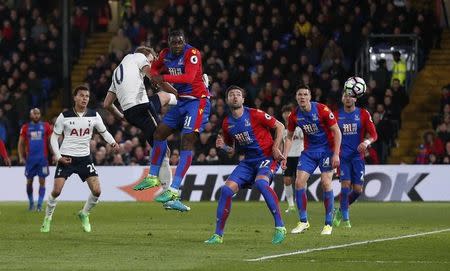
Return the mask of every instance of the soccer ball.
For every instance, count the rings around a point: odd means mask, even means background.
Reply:
[[[367,87],[365,82],[362,78],[354,76],[355,77],[352,77],[348,78],[344,85],[344,92],[352,97],[357,98],[362,97],[366,91]]]

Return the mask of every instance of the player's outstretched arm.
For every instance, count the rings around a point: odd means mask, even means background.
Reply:
[[[108,91],[103,104],[104,108],[108,110],[111,114],[112,113],[114,117],[120,120],[124,120],[124,116],[122,112],[120,112],[118,108],[114,105],[114,101],[116,100],[116,94],[110,91]]]

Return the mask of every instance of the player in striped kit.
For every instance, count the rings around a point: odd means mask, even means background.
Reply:
[[[245,188],[255,187],[260,191],[264,198],[268,207],[272,214],[275,222],[275,232],[272,241],[273,244],[279,244],[285,239],[286,231],[282,220],[278,202],[278,197],[270,186],[270,183],[279,166],[279,160],[285,160],[279,148],[282,140],[284,125],[271,116],[262,111],[243,106],[244,100],[244,90],[237,86],[231,86],[226,90],[227,103],[231,111],[225,118],[222,125],[223,137],[219,136],[216,142],[217,147],[230,153],[235,148],[245,154],[245,158],[241,161],[228,178],[222,187],[217,209],[216,228],[215,233],[204,243],[211,244],[219,244],[223,242],[223,233],[225,224],[231,210],[231,204],[233,195],[240,189]],[[275,137],[272,139],[270,130],[275,130]]]
[[[38,175],[39,179],[39,196],[36,210],[41,211],[43,201],[45,193],[45,178],[49,175],[48,160],[48,144],[52,130],[49,123],[40,121],[41,113],[37,107],[30,110],[30,122],[23,125],[21,129],[18,144],[18,148],[19,164],[25,164],[25,175],[27,179],[27,184],[26,189],[29,201],[29,210],[34,210],[33,187],[33,178]]]
[[[342,140],[340,158],[340,179],[341,185],[340,204],[340,208],[336,208],[333,220],[333,225],[337,227],[341,225],[347,228],[351,228],[349,216],[349,206],[359,197],[362,192],[365,170],[364,153],[369,145],[377,140],[377,135],[376,129],[369,112],[366,110],[355,106],[356,99],[345,93],[342,98],[343,106],[335,114],[340,129],[342,134]]]
[[[335,119],[334,115],[326,105],[319,103],[311,102],[311,92],[308,86],[304,85],[298,88],[296,92],[296,99],[299,105],[290,113],[288,124],[288,134],[286,138],[284,152],[285,157],[289,153],[292,143],[293,134],[297,126],[302,129],[304,136],[304,149],[300,156],[297,168],[297,174],[295,186],[296,201],[299,212],[300,223],[290,233],[300,233],[308,229],[310,225],[308,221],[306,188],[307,180],[318,166],[321,172],[321,183],[323,190],[323,195],[325,211],[325,224],[321,233],[323,235],[330,235],[332,232],[332,223],[334,198],[331,183],[333,173],[333,169],[339,166],[339,155],[341,140],[341,133]],[[286,162],[282,161],[282,168],[286,170]]]
[[[78,174],[82,181],[87,183],[91,192],[83,208],[78,214],[82,227],[85,232],[91,232],[91,226],[89,220],[89,214],[92,208],[96,206],[101,192],[98,175],[90,154],[90,142],[95,128],[108,144],[117,152],[120,148],[112,136],[107,130],[100,115],[94,110],[87,108],[90,96],[90,92],[86,86],[78,86],[73,91],[75,105],[72,109],[62,112],[58,117],[55,123],[53,132],[50,140],[52,149],[57,161],[53,190],[48,199],[46,208],[44,221],[41,227],[41,232],[49,232],[53,214],[56,204],[56,199],[60,194],[67,178],[69,178],[73,173]],[[65,136],[59,148],[58,140],[59,136]]]
[[[176,105],[170,109],[158,125],[154,135],[154,145],[151,156],[150,177],[145,179],[133,188],[135,190],[143,190],[160,185],[160,181],[158,177],[162,161],[166,153],[167,145],[167,138],[177,130],[181,132],[181,144],[180,159],[176,169],[172,183],[168,189],[154,200],[163,203],[165,208],[176,210],[183,212],[191,210],[182,203],[179,196],[179,189],[183,179],[192,162],[194,146],[198,138],[198,136],[203,130],[209,118],[211,104],[209,91],[205,85],[203,74],[201,54],[199,50],[186,43],[183,32],[179,30],[170,31],[169,38],[169,47],[162,50],[159,55],[158,59],[154,61],[151,67],[151,73],[152,81],[161,84],[165,82],[172,83],[178,94],[178,100]]]
[[[153,136],[156,128],[159,122],[159,115],[161,108],[167,105],[174,105],[177,103],[175,94],[176,90],[169,84],[164,82],[159,86],[165,91],[160,91],[152,96],[148,96],[144,83],[144,76],[150,77],[150,71],[152,63],[156,57],[154,50],[149,47],[141,46],[136,49],[134,53],[126,55],[113,73],[112,82],[104,101],[104,107],[114,115],[119,120],[125,120],[142,131],[148,144],[153,148]],[[172,180],[172,173],[170,168],[168,155],[165,155],[161,164],[161,169],[158,176],[163,188],[163,192],[169,188]],[[119,102],[122,112],[114,105],[115,99]],[[146,176],[145,179],[151,178]]]

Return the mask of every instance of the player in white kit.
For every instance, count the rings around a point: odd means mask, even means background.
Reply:
[[[294,203],[293,189],[292,184],[296,177],[296,174],[299,156],[303,150],[303,133],[300,127],[296,127],[293,137],[290,151],[289,151],[286,163],[287,167],[284,171],[284,179],[283,177],[284,184],[284,188],[286,199],[288,203],[288,207],[285,211],[286,213],[291,212],[296,212],[297,209]],[[282,115],[285,122],[286,128],[287,126],[288,119],[293,107],[287,106],[282,107]],[[287,129],[285,129],[283,135],[283,139],[285,139],[287,135]]]
[[[82,227],[85,232],[91,232],[91,226],[89,220],[89,214],[91,210],[97,203],[101,192],[99,179],[96,169],[90,156],[90,142],[95,128],[109,145],[118,153],[119,147],[112,136],[107,130],[100,115],[94,110],[87,108],[90,96],[90,92],[86,86],[77,86],[73,92],[75,105],[72,109],[62,112],[56,120],[50,141],[51,147],[57,161],[53,190],[48,199],[46,208],[44,221],[41,227],[41,232],[49,232],[53,213],[56,206],[56,199],[60,194],[67,178],[70,177],[73,173],[78,174],[82,181],[87,183],[91,192],[87,201],[83,208],[78,214],[81,221]],[[59,147],[58,140],[60,136],[64,137],[61,147]]]
[[[162,107],[169,104],[172,105],[176,104],[176,90],[169,84],[165,82],[160,85],[163,90],[154,95],[148,97],[144,82],[144,77],[150,74],[151,63],[156,59],[156,54],[152,48],[141,46],[136,49],[134,53],[126,55],[113,73],[111,86],[104,101],[104,107],[108,110],[118,119],[122,120],[124,119],[131,124],[141,129],[145,136],[147,142],[153,147],[153,135],[159,121],[159,114]],[[166,156],[161,166],[159,177],[164,191],[170,186],[172,178],[172,173],[170,168],[168,155]],[[115,99],[117,99],[123,111],[123,114],[114,104]]]

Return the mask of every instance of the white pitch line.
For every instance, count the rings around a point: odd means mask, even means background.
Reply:
[[[334,249],[347,247],[368,244],[382,242],[386,241],[397,240],[422,236],[428,235],[450,231],[450,228],[439,230],[427,232],[422,233],[412,234],[401,236],[386,238],[370,240],[338,245],[308,249],[304,250],[300,250],[292,252],[280,254],[265,256],[258,258],[248,259],[244,259],[244,261],[254,262],[255,261],[260,261],[277,258],[295,255],[311,253],[312,252],[330,250]]]

